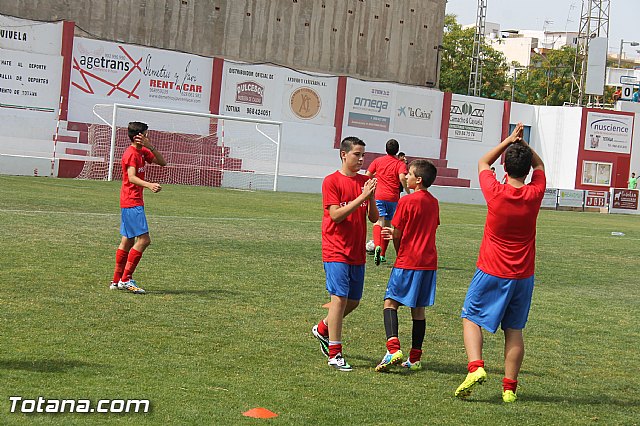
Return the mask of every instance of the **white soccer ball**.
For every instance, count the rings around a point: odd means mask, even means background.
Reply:
[[[368,240],[366,244],[366,251],[369,252],[373,252],[375,249],[375,244],[373,240]]]

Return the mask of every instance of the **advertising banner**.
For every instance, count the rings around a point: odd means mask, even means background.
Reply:
[[[559,190],[558,206],[567,207],[583,207],[584,194],[584,190]]]
[[[8,49],[50,55],[60,55],[62,46],[62,36],[63,22],[58,22],[50,23],[23,19],[2,15],[0,15],[0,49]]]
[[[585,207],[606,207],[608,200],[608,195],[609,195],[608,191],[586,191],[585,196]]]
[[[345,101],[345,125],[352,127],[375,130],[386,132],[390,130],[392,107],[392,90],[386,85],[379,84],[372,82],[364,82],[357,80],[349,79],[347,86]]]
[[[222,89],[220,104],[220,114],[227,115],[277,121],[281,120],[283,80],[283,74],[280,68],[266,65],[255,65],[226,61],[223,66]]]
[[[612,198],[611,209],[630,210],[634,211],[638,210],[638,198],[639,190],[627,189],[612,188]]]
[[[55,118],[59,106],[60,96],[60,86],[63,60],[61,56],[55,56],[12,50],[0,49],[0,107],[17,112],[18,110],[51,113],[51,117]]]
[[[404,90],[397,90],[395,100],[395,114],[393,126],[394,133],[402,133],[420,136],[439,137],[439,131],[441,115],[440,111],[442,103],[442,98],[435,92],[423,90],[408,91]]]
[[[314,75],[298,72],[284,68],[279,71],[284,74],[282,95],[282,120],[287,121],[330,126],[334,125],[338,77]]]
[[[545,191],[541,205],[541,207],[546,208],[551,208],[555,209],[557,206],[558,189],[552,188],[546,188]]]
[[[97,122],[91,111],[95,104],[107,104],[120,103],[198,112],[209,112],[209,106],[213,60],[205,57],[145,47],[75,37],[73,51],[69,111],[69,121]]]
[[[631,141],[633,125],[633,116],[622,115],[618,114],[611,114],[595,112],[587,112],[587,119],[584,144],[584,150],[627,154],[631,154]]]
[[[485,104],[463,100],[452,99],[450,111],[449,128],[448,134],[449,138],[482,142],[483,137]]]

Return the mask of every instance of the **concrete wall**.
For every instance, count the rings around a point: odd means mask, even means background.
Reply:
[[[126,0],[115,1],[94,0],[13,0],[0,2],[0,13],[36,20],[67,20],[76,22],[76,35],[187,52],[207,56],[217,56],[250,62],[270,62],[299,69],[378,80],[386,80],[422,86],[435,83],[437,62],[435,47],[441,44],[446,0],[369,0],[365,1],[345,0]]]

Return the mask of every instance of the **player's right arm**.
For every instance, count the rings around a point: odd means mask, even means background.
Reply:
[[[136,176],[136,167],[132,166],[127,166],[127,173],[129,180],[129,182],[138,186],[144,187],[149,189],[155,193],[159,192],[161,189],[161,185],[157,183],[148,182]]]
[[[375,192],[376,184],[376,179],[369,179],[364,185],[362,193],[355,199],[343,206],[335,205],[331,204],[328,208],[329,215],[334,222],[339,223],[345,219],[365,202],[368,198],[372,198],[372,194]]]

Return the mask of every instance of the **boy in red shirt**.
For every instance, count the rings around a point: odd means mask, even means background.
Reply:
[[[378,221],[378,212],[373,202],[377,181],[357,173],[362,168],[365,149],[365,142],[355,137],[347,137],[341,142],[340,153],[342,164],[341,169],[326,177],[323,182],[322,188],[324,212],[322,222],[322,256],[326,279],[326,287],[331,297],[328,315],[312,328],[312,333],[320,342],[321,350],[328,358],[328,365],[342,371],[352,371],[351,367],[345,360],[342,353],[342,330],[343,318],[357,307],[362,296],[366,261],[365,242],[367,233],[366,218],[373,222]]]
[[[494,334],[500,325],[505,336],[505,376],[503,380],[503,401],[509,403],[516,401],[517,379],[524,355],[524,344],[522,331],[527,321],[534,284],[536,222],[546,185],[544,165],[537,153],[522,139],[523,125],[519,122],[512,134],[482,157],[478,163],[480,185],[487,204],[487,217],[475,273],[468,290],[462,310],[464,343],[468,359],[468,376],[455,392],[455,397],[468,397],[476,383],[482,384],[487,378],[482,357],[483,336],[481,327]],[[508,177],[505,185],[497,182],[490,170],[490,165],[505,152],[504,166]],[[525,184],[525,179],[532,167],[533,172],[530,184]]]
[[[390,226],[395,212],[400,195],[398,191],[398,184],[402,185],[408,194],[406,179],[407,167],[405,162],[398,159],[396,156],[399,150],[399,143],[394,139],[389,139],[386,144],[386,149],[387,155],[375,159],[370,165],[367,171],[367,176],[371,177],[375,176],[378,182],[375,195],[375,201],[379,214],[378,222],[373,226],[373,238],[375,247],[374,252],[374,262],[376,266],[382,262],[386,262],[386,251],[388,244],[388,240],[382,239],[381,234],[382,228]]]
[[[412,345],[408,360],[401,365],[414,371],[421,369],[422,346],[426,330],[425,307],[434,305],[436,288],[437,253],[436,248],[436,230],[439,224],[439,205],[437,199],[426,190],[433,184],[437,174],[437,170],[431,161],[420,159],[410,163],[406,186],[414,192],[401,198],[392,222],[393,228],[383,228],[384,238],[393,238],[394,246],[398,254],[387,285],[384,303],[384,323],[387,340],[387,352],[374,371],[385,371],[392,365],[402,362],[403,357],[398,336],[398,309],[401,304],[410,307],[413,321],[412,336]]]
[[[116,263],[110,289],[122,289],[137,294],[144,294],[145,292],[131,277],[145,250],[150,244],[149,230],[144,210],[143,189],[147,188],[155,193],[161,190],[160,184],[145,181],[145,163],[154,163],[165,167],[166,162],[162,155],[155,149],[147,136],[148,125],[140,122],[130,122],[128,126],[128,135],[132,143],[124,152],[121,160],[123,179],[120,196],[121,218],[121,241],[116,253]]]

